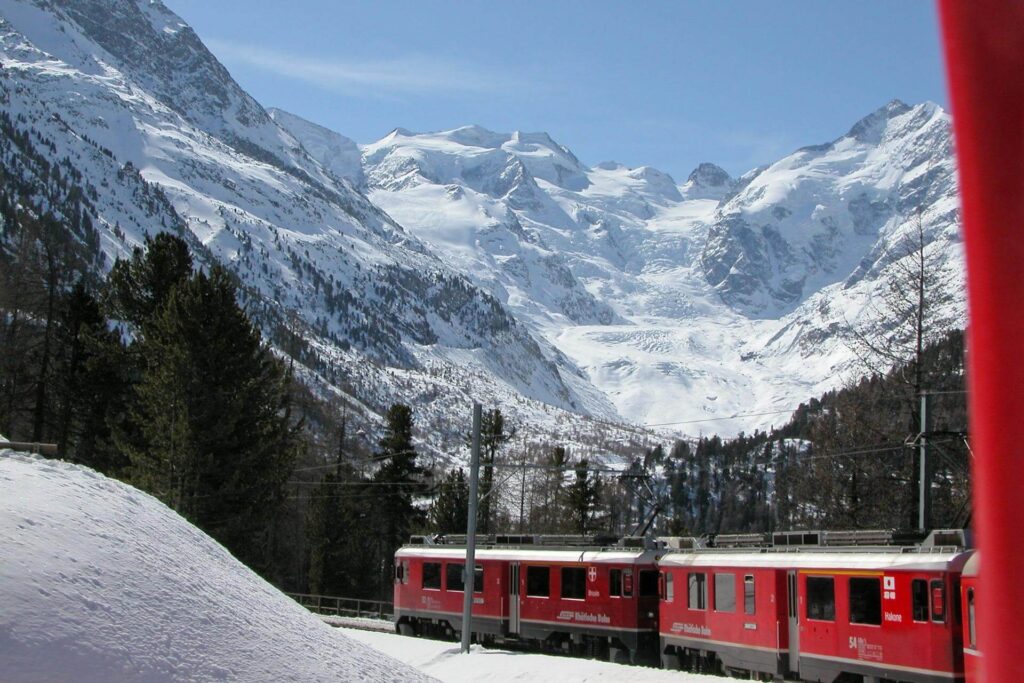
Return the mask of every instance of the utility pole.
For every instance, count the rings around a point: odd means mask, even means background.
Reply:
[[[463,616],[461,640],[461,651],[469,654],[471,637],[471,621],[473,598],[473,593],[475,582],[475,540],[477,520],[479,472],[482,412],[482,406],[478,403],[474,403],[473,412],[472,447],[470,469],[470,483],[467,528],[467,545],[464,572],[463,590],[464,594],[463,607]]]
[[[519,534],[524,534],[524,515],[525,501],[526,479],[526,455],[525,450],[522,454],[521,467],[521,483],[519,513],[519,523],[518,528]]]
[[[918,527],[920,531],[927,532],[930,528],[932,523],[931,514],[931,479],[928,458],[928,438],[931,432],[931,395],[923,391],[920,395],[920,427],[921,431],[919,435],[918,510]]]

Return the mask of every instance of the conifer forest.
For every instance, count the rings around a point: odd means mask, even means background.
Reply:
[[[288,353],[271,345],[241,305],[238,282],[220,266],[198,267],[186,242],[171,232],[158,232],[129,258],[115,262],[104,279],[93,274],[88,205],[68,190],[70,223],[2,196],[3,238],[0,308],[0,432],[16,440],[58,443],[59,456],[131,483],[163,501],[278,586],[296,592],[388,599],[393,551],[413,534],[466,533],[468,473],[463,467],[436,468],[417,451],[416,405],[391,404],[374,448],[366,448],[350,435],[345,409],[314,393],[295,376]],[[779,427],[724,439],[712,433],[658,444],[630,454],[624,471],[594,465],[559,444],[517,452],[512,438],[519,426],[508,423],[498,405],[485,410],[482,430],[479,534],[530,533],[695,535],[785,529],[913,528],[916,520],[916,435],[919,391],[933,392],[933,526],[946,527],[969,525],[969,452],[967,448],[963,332],[951,331],[906,362],[866,371],[860,380],[805,402]]]

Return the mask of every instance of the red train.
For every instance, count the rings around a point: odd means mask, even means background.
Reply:
[[[501,537],[494,544],[483,544],[476,552],[472,632],[484,643],[532,643],[544,649],[591,656],[606,656],[612,661],[656,661],[659,600],[657,553],[643,548],[569,546],[567,537],[545,538],[551,545],[534,544],[534,537]],[[462,629],[464,546],[408,545],[397,551],[394,602],[396,626],[400,633],[452,636]]]
[[[640,539],[582,539],[566,537],[493,537],[478,539],[472,629],[479,642],[524,645],[542,649],[702,672],[731,674],[764,680],[937,682],[965,680],[965,653],[969,677],[977,654],[973,628],[974,562],[960,532],[935,532],[922,541],[890,532],[808,532],[715,537],[711,539],[663,539],[647,548]],[[394,599],[396,627],[400,633],[453,637],[462,624],[464,546],[464,537],[410,544],[397,551]]]
[[[965,676],[966,683],[979,683],[984,680],[981,670],[981,655],[978,644],[976,602],[978,595],[978,588],[981,556],[975,552],[967,562],[962,571],[960,601],[963,625],[962,640],[963,644]]]

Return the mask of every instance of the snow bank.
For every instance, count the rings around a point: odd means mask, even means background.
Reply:
[[[722,677],[693,674],[635,666],[627,666],[592,660],[488,649],[474,645],[469,655],[461,655],[458,643],[406,637],[393,634],[352,630],[341,627],[341,632],[353,639],[366,643],[447,683],[475,683],[483,681],[556,681],[560,683],[581,683],[623,681],[636,681],[646,683],[722,683]]]
[[[333,630],[236,561],[224,548],[149,495],[83,467],[0,450],[0,681],[7,683],[39,682],[176,681],[412,681],[429,679],[413,669]]]

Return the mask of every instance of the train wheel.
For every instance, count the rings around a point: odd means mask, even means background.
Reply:
[[[628,649],[620,647],[609,647],[609,662],[619,664],[631,664],[631,659],[630,654]]]
[[[415,636],[415,630],[412,625],[406,622],[401,622],[403,623],[399,623],[397,627],[399,635],[407,636],[410,637]]]
[[[681,666],[680,657],[676,654],[663,654],[661,656],[661,664],[663,669],[670,670],[680,670]]]

